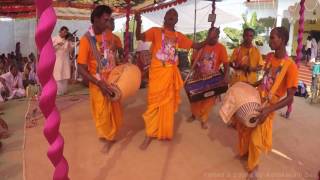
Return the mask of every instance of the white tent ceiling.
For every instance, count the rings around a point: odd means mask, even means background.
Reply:
[[[185,3],[174,7],[178,12],[179,18],[178,22],[176,26],[177,30],[185,34],[189,34],[194,32],[194,18],[195,0],[189,0]],[[212,9],[211,4],[213,3],[209,1],[197,0],[197,11],[196,30],[197,32],[209,29],[212,23],[208,22],[208,17]],[[241,18],[238,17],[224,11],[216,7],[216,19],[215,26],[219,26],[221,25],[238,21],[241,21]],[[159,26],[162,26],[165,13],[168,9],[162,9],[162,10],[144,14],[142,16],[148,19]]]

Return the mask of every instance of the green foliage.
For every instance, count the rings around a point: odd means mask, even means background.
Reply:
[[[196,41],[199,42],[200,42],[206,39],[208,30],[203,30],[205,31],[201,31],[196,33]],[[186,35],[188,38],[193,40],[194,36],[194,34],[188,34]]]
[[[258,35],[265,31],[264,26],[257,18],[257,16],[256,12],[254,12],[249,20],[247,17],[247,15],[244,15],[242,16],[243,20],[242,29],[231,28],[227,27],[223,29],[224,32],[231,41],[232,42],[227,42],[227,44],[228,48],[233,49],[241,44],[243,31],[246,28],[251,28],[255,30],[256,34],[256,36],[254,40],[254,43],[259,46],[262,46],[264,41],[264,37]]]
[[[233,43],[227,42],[227,46],[231,49],[233,49],[238,46],[240,45],[242,38],[242,31],[235,28],[233,28],[227,27],[223,29],[224,32],[227,36],[232,42]]]
[[[134,32],[136,28],[136,23],[134,19],[135,18],[130,18],[129,23],[129,32]],[[123,26],[121,30],[122,33],[126,31],[126,23],[123,23]],[[143,28],[142,26],[141,28]]]

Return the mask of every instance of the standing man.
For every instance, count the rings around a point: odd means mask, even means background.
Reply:
[[[284,107],[292,103],[298,84],[298,70],[296,64],[291,58],[287,56],[286,48],[289,38],[289,34],[286,28],[282,27],[276,27],[271,31],[269,43],[270,48],[275,51],[267,55],[267,63],[265,67],[266,72],[262,81],[258,88],[263,104],[265,104],[260,111],[260,113],[256,118],[258,125],[253,128],[248,128],[237,120],[237,126],[239,145],[239,155],[248,158],[247,165],[248,175],[247,179],[257,179],[256,175],[260,161],[260,157],[262,153],[271,151],[272,147],[272,129],[275,116],[275,111]]]
[[[255,31],[254,30],[250,28],[245,28],[243,34],[243,42],[239,47],[234,49],[233,53],[230,60],[231,64],[231,66],[235,71],[232,76],[231,84],[233,84],[240,81],[248,83],[254,85],[257,81],[257,72],[261,70],[264,64],[262,57],[258,48],[253,45],[252,42],[255,35]]]
[[[104,143],[104,146],[101,152],[107,153],[114,142],[117,133],[122,123],[122,111],[120,101],[112,102],[109,97],[112,93],[110,90],[110,85],[105,81],[116,64],[115,59],[116,46],[112,34],[106,32],[109,22],[111,18],[112,10],[109,6],[101,5],[94,9],[91,15],[91,21],[92,25],[87,33],[80,39],[80,43],[78,61],[79,72],[83,77],[89,81],[89,90],[92,114],[95,124],[98,136]]]
[[[315,39],[314,34],[311,41],[311,57],[310,61],[315,61],[315,60],[317,57],[318,46],[316,38]]]
[[[311,47],[312,49],[312,38],[310,34],[307,38],[306,45],[305,49],[306,47],[306,54],[307,58],[306,56],[307,60],[306,58],[306,64],[308,64],[311,59],[312,51]]]
[[[148,41],[152,43],[151,47],[152,56],[151,65],[149,71],[149,78],[148,101],[147,109],[143,116],[146,129],[146,136],[144,142],[141,144],[140,149],[146,149],[154,137],[160,140],[169,140],[173,138],[174,113],[177,112],[180,101],[180,91],[183,86],[183,82],[178,67],[178,56],[177,52],[178,48],[186,49],[195,48],[199,49],[205,45],[207,41],[200,43],[194,43],[183,34],[175,30],[175,26],[178,21],[178,12],[174,9],[169,9],[165,14],[163,27],[154,27],[141,34],[141,23],[142,23],[140,14],[136,14],[137,27],[136,32],[136,36],[137,40]]]
[[[224,67],[224,81],[228,82],[229,70],[228,55],[225,46],[218,42],[220,32],[219,28],[211,27],[208,32],[208,44],[202,48],[197,52],[193,56],[193,63],[196,63],[195,68],[195,72],[192,78],[196,80],[200,78],[206,77],[211,74],[219,72],[222,63]],[[209,114],[215,102],[216,97],[211,97],[206,99],[199,101],[191,103],[191,110],[192,114],[188,121],[191,122],[197,119],[201,122],[201,126],[204,130],[208,128],[207,121],[208,123]]]
[[[53,45],[56,51],[56,60],[53,74],[55,79],[57,83],[57,94],[60,95],[64,95],[67,91],[68,81],[71,77],[70,55],[70,53],[72,50],[73,46],[71,41],[67,40],[67,36],[69,31],[67,27],[63,26],[59,31],[59,35],[55,36],[52,40],[53,41]]]

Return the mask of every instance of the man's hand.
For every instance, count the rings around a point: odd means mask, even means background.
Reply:
[[[271,107],[266,107],[264,108],[263,108],[259,110],[260,114],[256,117],[256,121],[257,120],[259,124],[263,124],[270,113],[271,113],[270,108]]]
[[[250,67],[247,65],[240,65],[240,69],[245,72],[249,72]]]
[[[101,80],[100,81],[99,80],[97,84],[98,86],[101,90],[103,94],[104,95],[108,97],[113,96],[113,93],[110,89],[106,83]]]

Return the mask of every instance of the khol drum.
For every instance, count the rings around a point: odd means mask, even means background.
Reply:
[[[261,104],[261,100],[260,95],[257,89],[250,85],[246,83],[242,82],[237,82],[232,86],[230,87],[225,96],[223,100],[223,104],[219,112],[220,116],[224,122],[228,124],[231,123],[231,118],[235,115],[245,126],[250,127],[255,127],[257,124],[256,118],[259,114],[258,110],[259,111],[262,105]]]
[[[107,80],[110,85],[111,83],[111,88],[113,93],[115,93],[111,97],[111,101],[116,101],[120,100],[122,101],[131,96],[135,94],[139,88],[141,83],[141,73],[138,67],[135,65],[128,63],[121,65],[115,67],[110,73]]]

